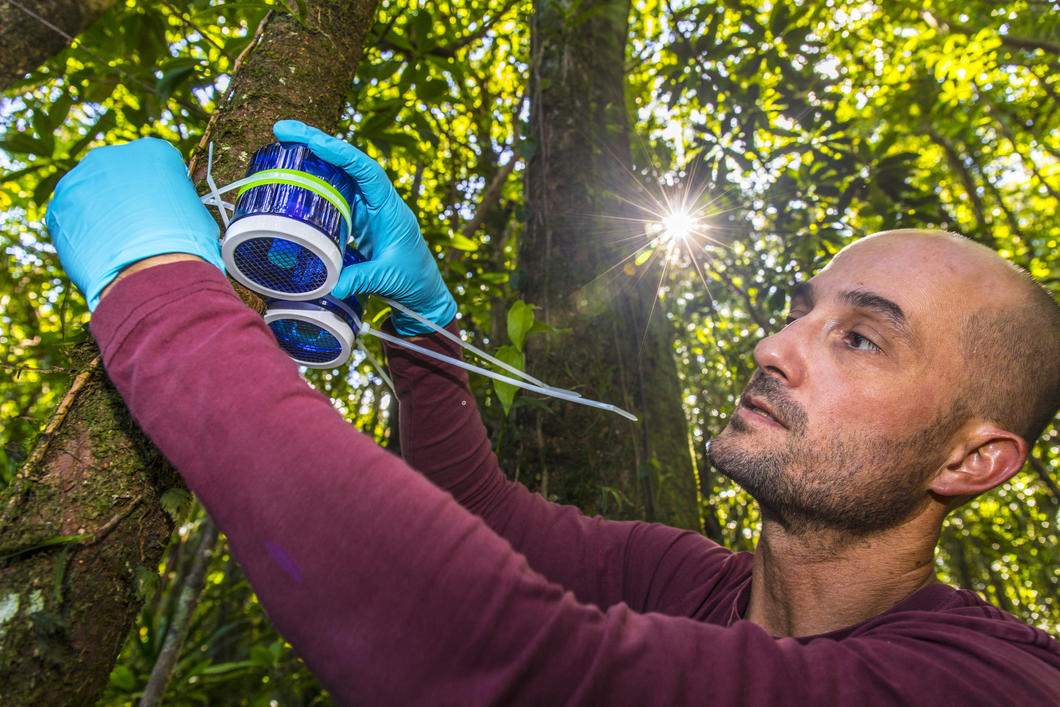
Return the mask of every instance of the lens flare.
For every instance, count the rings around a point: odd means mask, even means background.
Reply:
[[[683,241],[687,240],[689,236],[697,231],[699,227],[697,220],[691,215],[683,210],[679,210],[664,216],[661,222],[662,231],[660,237],[664,242]]]
[[[698,157],[666,174],[655,168],[652,152],[647,150],[648,163],[626,171],[626,179],[617,179],[606,195],[613,200],[601,213],[585,214],[594,218],[598,233],[586,234],[602,246],[595,255],[603,260],[600,271],[590,280],[569,295],[569,301],[583,313],[602,312],[621,293],[642,293],[654,286],[655,293],[644,321],[644,336],[658,306],[667,301],[666,307],[682,306],[693,297],[699,302],[713,303],[710,286],[722,278],[715,263],[717,249],[729,249],[736,234],[740,200],[734,197],[731,188],[718,187],[714,164]],[[668,299],[669,293],[682,293]]]

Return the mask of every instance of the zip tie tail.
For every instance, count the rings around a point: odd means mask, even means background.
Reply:
[[[637,416],[613,405],[592,400],[558,389],[544,387],[535,385],[526,381],[514,379],[483,368],[430,350],[419,345],[374,329],[362,323],[361,332],[372,335],[382,340],[458,367],[473,372],[531,391],[572,402],[613,412],[629,420],[636,422]]]

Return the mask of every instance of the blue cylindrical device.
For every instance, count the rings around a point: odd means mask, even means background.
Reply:
[[[336,284],[351,233],[352,221],[351,205],[357,188],[352,179],[344,172],[319,158],[303,143],[285,143],[269,144],[254,153],[247,171],[250,182],[240,189],[233,216],[222,242],[222,256],[229,274],[247,287],[267,296],[287,300],[315,300],[327,295]]]
[[[270,300],[264,318],[277,340],[281,348],[299,364],[311,368],[333,368],[343,365],[349,360],[360,326],[364,310],[354,294],[344,300],[329,295],[309,301]],[[365,261],[365,257],[351,245],[346,251],[342,265],[346,266]]]

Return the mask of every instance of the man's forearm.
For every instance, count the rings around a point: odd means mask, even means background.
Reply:
[[[403,457],[412,466],[448,492],[526,556],[532,568],[575,594],[580,600],[605,608],[622,602],[638,610],[689,616],[697,607],[695,590],[711,579],[704,576],[704,561],[724,562],[732,553],[694,533],[655,524],[610,521],[586,517],[575,507],[557,505],[507,479],[497,463],[464,371],[387,343],[386,352],[399,402],[400,435]],[[418,344],[452,357],[460,357],[460,346],[438,335],[418,338]]]

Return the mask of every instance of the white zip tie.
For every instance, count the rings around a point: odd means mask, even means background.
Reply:
[[[203,203],[209,205],[216,205],[223,211],[221,204],[234,211],[235,205],[221,200],[219,195],[247,185],[258,186],[263,177],[267,177],[274,171],[279,174],[278,170],[264,170],[232,182],[220,188],[213,186],[211,193],[200,198]],[[311,191],[328,200],[341,214],[347,225],[348,230],[352,231],[352,215],[347,204],[340,205],[330,198],[324,196],[316,182],[298,174],[287,171],[282,173],[283,183],[288,183]],[[213,181],[208,167],[206,181],[211,186]]]
[[[209,194],[200,199],[205,204],[212,204],[217,206],[220,216],[226,230],[229,224],[228,214],[225,207],[230,207],[234,213],[234,205],[229,205],[220,198],[220,192],[217,187],[212,175],[212,167],[213,145],[212,140],[208,145],[208,159],[206,179],[207,184],[210,190]]]
[[[235,181],[231,182],[223,187],[217,188],[216,193],[219,195],[239,188],[253,181],[253,175],[250,177],[245,177]],[[215,197],[212,194],[203,196],[201,200],[205,203],[213,205]],[[220,202],[233,209],[234,205],[225,202]]]
[[[213,146],[212,141],[208,145],[208,157],[207,174],[205,179],[210,190],[207,194],[200,197],[201,202],[208,206],[216,206],[221,213],[222,219],[227,227],[228,221],[225,209],[234,213],[235,204],[227,202],[221,199],[220,195],[241,187],[253,181],[253,175],[239,179],[219,188],[216,185],[212,175],[212,160]]]
[[[466,362],[435,352],[406,340],[385,333],[372,328],[363,322],[360,330],[362,334],[367,333],[388,342],[467,370],[531,391],[572,402],[613,412],[634,422],[638,421],[636,416],[616,406],[588,399],[561,389],[534,385],[526,381],[514,379]]]
[[[370,362],[380,377],[385,383],[395,397],[397,396],[394,386],[391,380],[384,370],[375,358],[364,345],[359,336],[356,340],[357,346]],[[361,331],[363,331],[365,326],[362,322]]]
[[[385,297],[379,297],[387,304],[421,323],[483,359],[545,390],[560,392],[570,396],[581,397],[581,394],[570,390],[553,387],[508,364],[488,354],[417,313],[395,301]]]

